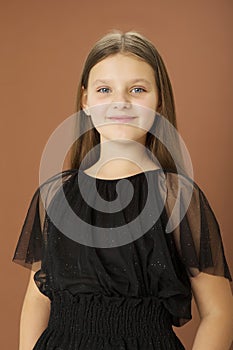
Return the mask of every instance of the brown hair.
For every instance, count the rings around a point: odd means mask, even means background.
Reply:
[[[90,70],[99,62],[107,57],[118,53],[135,55],[147,63],[153,68],[155,75],[155,79],[158,91],[159,99],[157,111],[164,117],[177,129],[177,125],[174,100],[172,88],[166,68],[160,55],[152,43],[142,35],[137,32],[128,32],[124,33],[120,31],[114,30],[103,37],[94,45],[86,59],[78,88],[77,97],[77,110],[80,116],[77,120],[75,128],[75,133],[81,135],[73,144],[71,148],[70,159],[71,169],[86,169],[96,163],[100,154],[99,143],[100,145],[100,135],[92,123],[91,118],[87,118],[82,108],[81,101],[83,88],[87,88]],[[148,156],[152,159],[150,152],[157,158],[162,168],[177,171],[176,165],[170,154],[162,142],[151,133],[147,131],[146,143],[145,145],[149,151]],[[182,158],[178,142],[176,142],[180,159],[179,170],[184,170]],[[166,135],[166,138],[176,139],[176,137],[170,128],[171,135]],[[156,119],[150,130],[151,131],[155,128]],[[94,152],[91,148],[95,147]]]

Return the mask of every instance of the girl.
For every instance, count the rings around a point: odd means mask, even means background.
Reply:
[[[218,223],[206,197],[197,184],[193,183],[191,198],[183,216],[170,232],[165,231],[179,192],[180,196],[180,214],[184,206],[184,193],[192,183],[183,166],[181,186],[179,191],[177,169],[182,170],[182,156],[175,162],[164,144],[152,133],[157,131],[158,113],[176,128],[176,118],[172,90],[165,66],[159,54],[151,42],[137,32],[124,33],[113,31],[97,42],[87,57],[78,90],[78,108],[80,112],[76,133],[83,133],[73,145],[70,169],[57,174],[39,186],[32,199],[12,261],[32,269],[22,310],[20,326],[20,350],[58,350],[104,349],[151,350],[186,349],[173,331],[172,326],[181,326],[191,319],[191,299],[193,294],[197,304],[201,319],[192,350],[226,350],[230,348],[232,337],[233,304],[229,281],[231,277],[225,257]],[[80,219],[80,225],[74,225],[69,207]],[[70,226],[74,234],[71,240],[68,233]],[[181,153],[177,142],[176,155]],[[171,132],[168,139],[176,136]],[[133,228],[134,219],[139,219]],[[62,175],[62,184],[58,181]],[[104,209],[99,205],[104,202]],[[90,130],[83,132],[89,126]]]

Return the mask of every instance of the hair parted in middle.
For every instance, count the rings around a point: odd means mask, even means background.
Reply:
[[[171,83],[164,63],[159,53],[151,41],[136,31],[122,32],[118,30],[113,30],[97,41],[87,56],[83,69],[78,87],[77,96],[77,112],[80,113],[81,118],[78,118],[75,128],[75,133],[81,135],[74,143],[71,148],[70,169],[86,169],[92,166],[99,158],[100,152],[100,148],[95,146],[100,146],[100,137],[99,133],[94,126],[90,118],[88,118],[83,109],[82,102],[82,96],[83,90],[88,88],[88,80],[91,69],[99,62],[110,56],[120,53],[126,55],[133,55],[149,64],[153,69],[158,92],[158,103],[157,112],[169,121],[177,131],[177,124],[174,99]],[[145,145],[148,150],[148,156],[152,159],[150,151],[158,160],[162,168],[177,172],[176,164],[169,152],[163,143],[149,131],[153,131],[156,126],[156,117],[154,123],[151,128],[147,133],[146,141]],[[167,131],[166,139],[176,140],[175,143],[177,148],[176,153],[179,159],[179,169],[185,173],[181,151],[179,142],[175,134],[170,127]],[[86,128],[85,123],[87,123],[88,131],[83,132]],[[91,148],[96,147],[94,151]]]

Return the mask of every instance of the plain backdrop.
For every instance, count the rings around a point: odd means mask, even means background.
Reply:
[[[233,147],[232,128],[233,104],[232,100],[233,78],[233,43],[232,39],[233,21],[233,2],[229,0],[207,0],[203,1],[169,0],[120,0],[116,1],[42,0],[0,0],[1,68],[1,115],[1,237],[1,270],[1,340],[0,348],[10,350],[18,349],[19,321],[22,304],[28,281],[30,271],[11,262],[12,258],[29,203],[38,184],[38,174],[41,154],[50,135],[61,122],[75,112],[76,93],[79,78],[83,63],[93,43],[111,29],[136,30],[148,37],[156,46],[164,59],[173,85],[177,110],[178,129],[184,140],[191,156],[194,169],[194,179],[207,196],[220,225],[227,259],[233,273],[232,205],[232,151]],[[193,320],[180,329],[174,328],[188,350],[190,349],[198,324],[198,316],[195,306],[193,312]]]

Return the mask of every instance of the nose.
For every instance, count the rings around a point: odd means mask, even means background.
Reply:
[[[118,91],[118,93],[117,91],[113,97],[112,104],[112,108],[121,110],[123,109],[127,109],[131,107],[131,104],[127,97],[125,92],[122,92]]]
[[[113,109],[123,110],[125,109],[129,109],[131,107],[131,103],[126,101],[118,101],[120,102],[114,101],[116,102],[112,102],[112,105]]]

